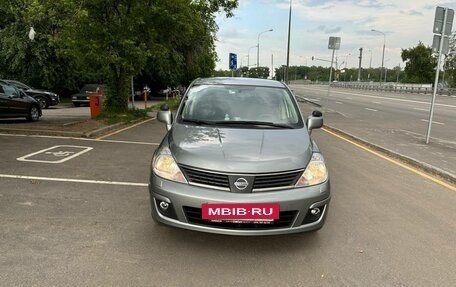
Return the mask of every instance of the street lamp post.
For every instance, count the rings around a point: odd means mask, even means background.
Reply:
[[[289,66],[290,50],[290,46],[291,30],[291,26],[292,8],[292,0],[290,0],[289,16],[288,27],[288,31],[287,50],[287,55],[286,70],[287,68],[285,82],[286,83],[288,84],[288,74]]]
[[[258,46],[256,45],[254,46],[253,46],[248,49],[247,62],[247,77],[249,77],[250,64],[249,60],[250,56],[250,51],[252,48],[256,48]]]
[[[257,48],[257,68],[259,68],[259,44],[260,36],[265,33],[268,32],[272,32],[273,30],[274,29],[270,29],[265,31],[264,31],[258,34]]]
[[[348,62],[348,58],[351,54],[352,53],[348,53],[346,56],[345,65],[345,71],[344,78],[344,82],[346,81],[347,67]]]
[[[384,66],[384,58],[385,50],[386,36],[384,32],[379,31],[375,29],[371,29],[371,31],[379,33],[383,35],[384,39],[383,43],[382,60],[380,76],[380,85],[382,81],[383,70]]]

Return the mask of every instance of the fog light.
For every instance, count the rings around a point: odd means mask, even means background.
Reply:
[[[159,205],[162,210],[166,211],[168,209],[169,205],[167,202],[161,201]]]
[[[310,211],[312,215],[316,216],[316,215],[320,214],[320,208],[312,208],[314,209],[310,209],[312,210]]]

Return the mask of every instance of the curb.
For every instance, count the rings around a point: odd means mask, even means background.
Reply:
[[[35,135],[52,136],[56,136],[73,137],[77,138],[84,137],[84,133],[80,132],[61,131],[57,130],[49,130],[25,129],[21,129],[15,128],[17,129],[0,128],[0,132],[3,132],[11,134],[15,134],[20,133],[28,135]]]
[[[107,126],[91,131],[87,132],[82,134],[82,137],[87,138],[97,137],[98,136],[102,134],[115,129],[124,125],[127,125],[127,123],[121,122],[119,123],[118,123]],[[132,121],[131,123],[133,123]]]
[[[380,152],[403,162],[421,170],[427,173],[437,176],[442,179],[453,184],[456,184],[456,176],[448,172],[413,158],[407,156],[386,148],[380,146],[369,142],[365,140],[336,128],[326,125],[323,126],[330,131],[350,139],[361,144]]]

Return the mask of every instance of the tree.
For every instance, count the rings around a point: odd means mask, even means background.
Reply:
[[[269,67],[257,67],[249,69],[249,77],[252,78],[261,78],[266,79],[269,77],[270,73]]]
[[[59,30],[62,25],[62,19],[58,10],[51,5],[43,5],[42,1],[28,1],[13,0],[9,1],[2,1],[0,5],[0,78],[16,79],[36,87],[50,89],[60,93],[73,90],[78,87],[78,79],[82,76],[79,72],[81,63],[76,60],[71,60],[58,54],[56,45],[52,40]],[[29,40],[27,36],[29,29],[33,26],[37,33],[34,41]]]
[[[456,33],[453,33],[450,38],[449,41],[449,53],[445,56],[445,60],[443,70],[444,68],[444,73],[442,76],[442,81],[448,83],[450,87],[455,87],[456,85]]]
[[[416,47],[408,49],[403,49],[401,54],[402,60],[406,62],[405,73],[405,79],[402,81],[409,83],[432,83],[435,73],[436,60],[432,55],[432,49],[419,42],[419,43]]]
[[[215,66],[216,55],[214,47],[215,33],[217,29],[215,22],[215,13],[222,9],[228,17],[232,15],[232,9],[237,8],[237,1],[229,0],[201,0],[197,1],[187,0],[154,0],[99,0],[81,1],[56,1],[55,5],[60,5],[61,11],[67,11],[63,31],[55,39],[59,45],[61,53],[69,57],[84,59],[86,63],[97,64],[109,70],[109,88],[108,95],[105,101],[105,108],[114,112],[127,110],[127,106],[130,77],[136,75],[141,72],[162,80],[166,79],[170,84],[177,84],[183,80],[210,74]]]

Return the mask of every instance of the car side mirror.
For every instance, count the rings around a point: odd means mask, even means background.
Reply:
[[[169,109],[169,106],[165,104],[160,107],[160,111],[158,111],[157,116],[158,121],[165,123],[167,127],[167,130],[170,130],[172,125],[172,113]]]
[[[319,111],[313,111],[311,116],[308,117],[306,121],[306,125],[308,129],[309,134],[311,134],[312,130],[315,129],[321,128],[323,125],[323,116],[321,112]]]

